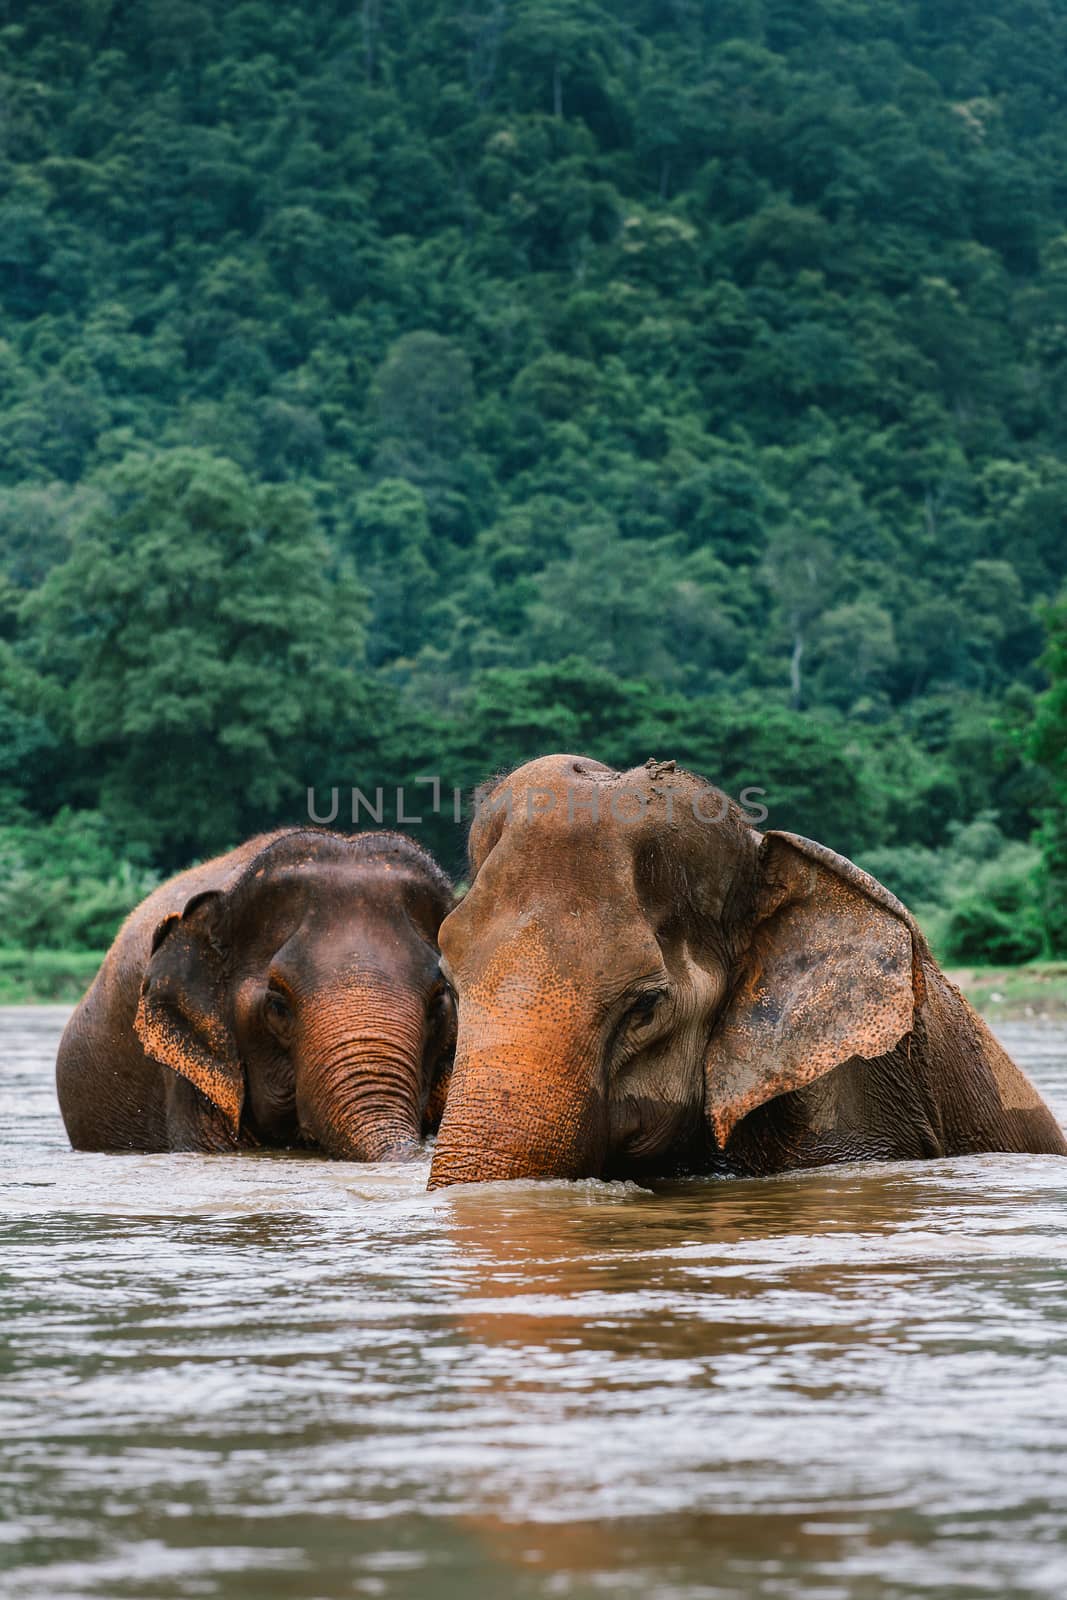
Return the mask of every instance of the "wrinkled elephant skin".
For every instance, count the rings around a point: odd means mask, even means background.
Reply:
[[[441,926],[443,965],[458,1001],[458,1039],[448,1101],[433,1159],[430,1186],[534,1176],[652,1175],[688,1170],[754,1174],[853,1159],[897,1159],[995,1150],[1067,1153],[1062,1133],[1037,1092],[937,966],[914,919],[884,886],[827,847],[785,832],[756,832],[748,815],[705,781],[661,761],[622,774],[584,757],[552,756],[530,763],[484,792],[470,835],[471,891]]]
[[[387,832],[351,835],[293,828],[249,841],[229,854],[195,868],[162,885],[127,920],[92,986],[66,1026],[57,1061],[58,1098],[71,1143],[79,1149],[160,1151],[310,1146],[344,1160],[408,1159],[439,1116],[454,1038],[453,1002],[440,976],[436,932],[453,899],[451,884],[432,858],[410,839]]]

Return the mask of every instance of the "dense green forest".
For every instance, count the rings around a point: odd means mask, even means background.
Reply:
[[[1050,0],[524,0],[225,3],[219,0],[0,0],[0,910],[6,947],[96,950],[157,875],[260,827],[305,817],[307,788],[375,791],[436,773],[450,790],[547,749],[579,749],[620,765],[671,755],[729,788],[762,786],[772,826],[795,827],[855,856],[921,911],[943,952],[962,960],[1020,960],[1067,947],[1067,568],[1067,3]],[[449,804],[419,832],[456,869],[463,843]]]

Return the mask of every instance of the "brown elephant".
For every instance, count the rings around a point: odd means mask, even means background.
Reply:
[[[451,883],[430,855],[405,836],[385,832],[350,835],[297,827],[252,839],[230,853],[178,875],[155,891],[127,919],[90,989],[67,1024],[56,1061],[59,1102],[71,1144],[78,1149],[231,1151],[240,1148],[316,1145],[334,1158],[395,1161],[417,1153],[420,1137],[437,1119],[454,1039],[454,1009],[439,970],[436,930],[453,902]]]
[[[458,998],[458,1036],[449,1096],[432,1163],[430,1186],[530,1176],[643,1175],[691,1169],[753,1175],[852,1159],[896,1159],[990,1151],[1067,1152],[1063,1135],[1040,1095],[937,966],[913,918],[892,894],[855,865],[822,845],[784,832],[756,832],[747,813],[701,779],[656,761],[622,775],[587,758],[556,755],[527,764],[483,794],[470,834],[471,890],[441,927],[442,967]]]

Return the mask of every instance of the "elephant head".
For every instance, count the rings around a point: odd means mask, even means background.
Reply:
[[[450,882],[428,854],[404,836],[386,833],[342,835],[302,828],[273,837],[230,883],[197,894],[156,928],[134,1025],[145,1053],[190,1083],[224,1116],[231,1135],[276,1146],[311,1141],[336,1158],[369,1161],[404,1159],[416,1153],[421,1135],[439,1117],[442,1085],[454,1042],[454,1008],[439,972],[436,932],[453,899]]]
[[[659,762],[622,774],[583,757],[553,756],[529,763],[481,797],[470,837],[471,890],[441,927],[442,966],[458,998],[458,1037],[449,1097],[432,1164],[430,1186],[526,1176],[580,1177],[669,1169],[697,1150],[714,1159],[746,1116],[778,1096],[802,1088],[851,1058],[881,1057],[907,1035],[922,994],[922,939],[900,902],[861,870],[822,846],[784,833],[759,834],[744,811],[702,780]]]

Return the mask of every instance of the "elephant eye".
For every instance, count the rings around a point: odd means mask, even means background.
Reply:
[[[627,1023],[639,1027],[648,1023],[653,1017],[659,1005],[666,996],[667,991],[663,988],[655,990],[648,990],[637,997],[631,1005],[626,1018]]]
[[[455,1014],[458,1004],[455,991],[451,983],[445,977],[440,977],[435,984],[430,995],[430,1003],[437,1011],[451,1015]]]
[[[268,1020],[277,1024],[288,1024],[292,1019],[292,1011],[288,999],[280,989],[272,983],[269,984],[264,997],[264,1011]]]

